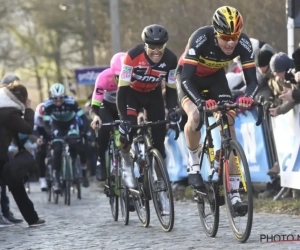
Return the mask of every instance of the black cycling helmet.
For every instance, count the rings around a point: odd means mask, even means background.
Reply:
[[[149,44],[161,45],[165,44],[168,40],[168,33],[166,29],[163,26],[155,24],[151,24],[153,25],[146,26],[143,31],[141,35],[143,42]]]

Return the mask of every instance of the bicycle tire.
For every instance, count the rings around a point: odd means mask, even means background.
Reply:
[[[124,224],[124,225],[128,225],[129,221],[129,207],[128,209],[129,203],[129,193],[128,188],[125,184],[122,177],[121,159],[122,158],[118,157],[117,166],[118,179],[119,191],[120,196],[119,196],[121,211],[122,217]]]
[[[168,173],[163,159],[161,155],[157,149],[152,149],[150,152],[151,161],[151,165],[148,170],[148,176],[152,198],[155,210],[160,223],[164,231],[169,232],[173,229],[175,216],[174,215],[174,205],[172,189],[170,182]],[[169,215],[162,215],[161,206],[159,203],[156,188],[157,190],[157,186],[153,177],[154,169],[154,163],[152,168],[152,165],[154,158],[155,158],[158,164],[156,165],[158,166],[164,182],[165,187],[167,192],[165,193],[168,195],[169,205]],[[165,216],[169,216],[169,222],[166,224],[164,223],[163,218]]]
[[[77,198],[80,199],[82,198],[81,193],[81,184],[80,179],[76,179],[76,184],[77,194]]]
[[[71,164],[71,160],[69,155],[66,155],[65,158],[65,165],[64,163],[65,171],[65,185],[64,189],[65,201],[65,205],[66,205],[70,206],[71,202],[71,189],[72,183],[71,178],[72,180],[71,173],[71,169],[72,165]]]
[[[211,237],[215,237],[218,231],[219,225],[219,219],[220,213],[218,201],[217,197],[218,185],[215,185],[211,182],[207,182],[209,183],[205,183],[206,189],[206,198],[202,195],[201,194],[197,194],[197,204],[198,212],[202,226],[207,236]],[[205,199],[206,199],[208,204],[210,205],[210,209],[212,213],[213,221],[212,226],[210,229],[206,221],[207,214],[206,216],[205,211]],[[207,147],[205,145],[201,151],[200,155],[200,159],[204,160],[208,159],[207,163],[209,163],[209,156]],[[205,166],[200,166],[200,168],[204,167]],[[202,165],[203,161],[201,164]]]
[[[65,200],[65,205],[66,205],[70,206],[71,194],[71,183],[68,179],[65,183],[65,188],[64,192],[65,191],[64,193],[65,197],[64,196]]]
[[[228,155],[226,154],[227,164],[223,163],[223,178],[225,203],[227,208],[227,214],[229,221],[231,227],[233,231],[235,236],[241,243],[245,243],[248,239],[251,233],[253,218],[253,199],[251,179],[248,163],[243,149],[239,142],[235,140],[231,139],[229,142]],[[246,229],[244,233],[240,233],[236,227],[233,218],[231,201],[229,195],[228,187],[229,183],[228,163],[228,159],[231,151],[235,151],[238,156],[239,154],[240,160],[243,164],[244,172],[244,177],[246,182],[248,206],[247,218]]]
[[[119,210],[119,206],[118,201],[119,201],[118,197],[115,192],[115,188],[118,187],[118,183],[113,182],[111,176],[110,166],[106,169],[107,171],[107,178],[109,190],[109,201],[111,209],[111,213],[114,221],[118,221]],[[113,158],[110,155],[109,158],[108,164],[112,164],[112,162],[113,161],[109,160]],[[113,179],[116,180],[116,179],[117,178]],[[118,165],[118,162],[117,163]]]
[[[51,202],[52,196],[52,183],[49,181],[47,181],[47,188],[48,198],[48,202]]]
[[[146,197],[144,189],[144,178],[140,176],[139,178],[136,178],[136,182],[138,185],[139,195],[133,193],[132,196],[133,201],[135,209],[137,213],[137,215],[140,221],[144,227],[148,227],[150,223],[150,206],[149,201]],[[130,151],[131,156],[133,159],[133,167],[135,163],[134,156],[134,152],[132,151]],[[142,215],[142,210],[146,211],[145,212],[145,216]]]

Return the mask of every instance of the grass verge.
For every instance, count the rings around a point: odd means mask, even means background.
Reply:
[[[300,199],[285,198],[277,201],[273,201],[273,199],[260,199],[254,198],[254,211],[257,212],[277,213],[279,214],[300,215]],[[174,198],[175,200],[186,201],[193,201],[193,189],[188,187],[188,188],[173,191]]]

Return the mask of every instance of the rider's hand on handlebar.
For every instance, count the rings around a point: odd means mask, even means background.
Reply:
[[[176,109],[170,109],[168,113],[168,115],[170,122],[169,128],[174,130],[178,130],[179,133],[180,131],[180,124],[182,117],[174,110]]]
[[[122,137],[123,136],[127,141],[128,142],[130,141],[129,136],[130,131],[131,133],[131,125],[130,121],[128,121],[122,120],[119,126],[119,131]]]
[[[213,110],[217,108],[217,104],[215,100],[210,99],[205,102],[206,106],[206,110]]]
[[[101,127],[102,123],[102,122],[99,116],[95,116],[92,122],[91,121],[91,126],[93,129],[94,131],[96,129],[97,123],[98,121],[99,125],[99,129]]]
[[[250,108],[252,105],[254,101],[253,99],[249,97],[243,96],[244,97],[240,97],[238,100],[238,103],[241,108]]]
[[[144,112],[139,112],[137,119],[138,126],[139,125],[140,125],[142,121],[144,122],[145,121],[145,117]]]

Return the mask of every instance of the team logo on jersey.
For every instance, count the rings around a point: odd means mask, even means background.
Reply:
[[[124,65],[123,65],[120,76],[120,79],[126,81],[130,81],[131,79],[132,74],[133,70],[133,67],[132,66]]]
[[[166,63],[161,63],[158,67],[158,68],[162,68],[166,67]]]
[[[188,54],[191,55],[196,55],[195,49],[192,48],[188,50]]]

